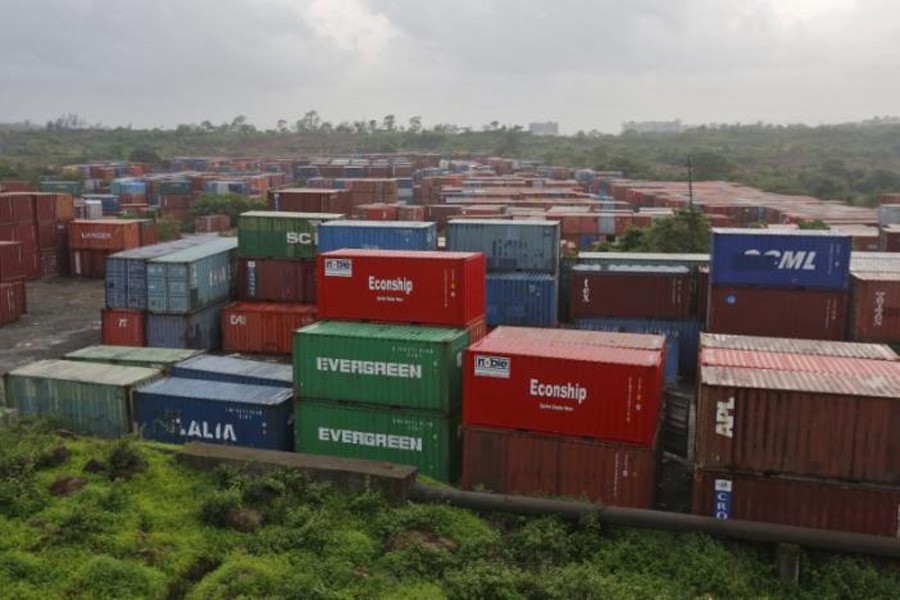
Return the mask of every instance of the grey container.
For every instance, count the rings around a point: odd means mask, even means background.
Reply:
[[[220,348],[222,336],[221,319],[221,310],[228,304],[229,300],[217,303],[187,314],[162,315],[158,314],[147,314],[146,333],[147,346],[161,348],[179,348],[199,350],[216,350]]]
[[[139,390],[136,397],[136,429],[145,438],[168,443],[184,443],[190,441],[288,451],[293,450],[293,391],[282,387],[275,387],[172,377],[156,382]]]
[[[182,362],[173,367],[171,373],[175,377],[236,383],[251,385],[260,385],[278,387],[293,388],[293,365],[273,363],[229,357],[201,355]]]
[[[215,241],[152,260],[147,264],[148,309],[150,313],[161,314],[185,314],[217,301],[231,296],[234,288],[234,275],[236,271],[237,240],[233,238],[220,238]]]
[[[24,416],[38,416],[52,419],[65,428],[79,434],[107,437],[117,437],[130,433],[133,413],[133,397],[135,390],[160,378],[162,373],[158,370],[136,367],[57,360],[43,360],[9,372],[6,377],[8,402]]]
[[[526,271],[556,274],[559,268],[560,226],[559,221],[537,220],[494,220],[454,219],[447,224],[447,250],[452,251],[483,252],[486,257],[486,267],[489,272],[507,272]]]

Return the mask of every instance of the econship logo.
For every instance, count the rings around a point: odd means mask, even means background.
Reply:
[[[181,427],[180,432],[181,436],[207,440],[238,442],[233,424],[216,423],[211,426],[209,422],[192,420],[187,428]]]
[[[506,379],[510,378],[511,358],[482,355],[475,355],[475,376],[486,377],[504,378]]]
[[[756,249],[748,249],[742,255],[751,262],[755,264],[758,262],[762,265],[772,265],[779,270],[792,270],[815,271],[816,267],[815,263],[816,255],[816,251],[783,251],[776,249],[772,249],[762,252]],[[764,256],[766,260],[762,260]]]
[[[340,429],[333,429],[325,427],[318,427],[318,441],[330,443],[338,443],[361,446],[420,452],[424,451],[422,438],[406,436]]]
[[[586,401],[587,397],[587,389],[576,383],[554,384],[545,384],[536,379],[531,379],[529,383],[529,393],[535,397],[542,397],[561,400],[575,400],[580,405]]]
[[[391,291],[402,292],[409,296],[413,291],[414,286],[412,280],[403,277],[399,277],[394,279],[378,279],[373,276],[369,276],[368,281],[368,289],[372,291]]]
[[[352,277],[352,259],[339,259],[327,258],[324,267],[326,277]]]
[[[422,366],[414,364],[344,359],[337,359],[326,357],[316,357],[316,369],[323,372],[336,372],[346,374],[356,374],[391,377],[397,378],[422,379]]]

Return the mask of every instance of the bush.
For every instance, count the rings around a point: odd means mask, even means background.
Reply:
[[[99,556],[90,560],[74,578],[69,587],[71,595],[80,595],[93,598],[157,598],[162,596],[165,588],[163,574],[137,563],[120,561],[108,556]]]
[[[136,447],[131,440],[126,438],[115,443],[108,456],[107,462],[111,478],[129,478],[139,472],[144,471],[147,467],[147,463],[146,459]]]
[[[231,193],[227,194],[204,194],[191,206],[191,214],[194,218],[207,215],[229,215],[232,227],[236,226],[238,217],[241,213],[256,210],[266,210],[267,204],[265,200],[259,199],[252,199],[238,194]]]
[[[242,504],[240,491],[231,488],[231,490],[221,491],[215,493],[205,500],[201,505],[199,518],[205,524],[216,527],[226,527],[228,524],[228,516],[231,511],[241,508]]]

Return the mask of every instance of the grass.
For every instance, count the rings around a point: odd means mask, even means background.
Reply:
[[[900,598],[900,576],[895,565],[824,554],[806,555],[800,588],[784,588],[778,581],[767,549],[724,543],[699,535],[680,535],[634,530],[607,531],[591,520],[572,525],[552,518],[530,519],[501,515],[481,515],[439,504],[390,507],[376,494],[350,496],[286,471],[255,478],[233,468],[201,473],[179,464],[167,448],[156,444],[65,438],[30,427],[0,429],[0,596],[7,598],[380,598],[391,599],[470,598],[744,598],[748,597],[833,598]],[[62,476],[82,477],[85,486],[68,496],[52,497],[48,488]],[[83,470],[92,459],[107,467],[92,474]],[[68,457],[52,452],[61,445],[68,449]]]

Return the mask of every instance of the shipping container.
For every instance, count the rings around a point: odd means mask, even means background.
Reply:
[[[283,212],[316,213],[349,214],[352,209],[352,198],[349,192],[342,190],[311,188],[288,188],[268,191],[268,208],[273,211]]]
[[[898,484],[900,480],[900,440],[895,433],[900,419],[900,378],[851,374],[836,374],[708,366],[701,368],[695,457],[697,468],[716,468]]]
[[[140,236],[141,220],[120,220],[108,219],[106,220],[75,220],[68,223],[68,241],[70,249],[87,250],[98,250],[110,252],[120,251],[141,246]]]
[[[152,314],[184,314],[233,295],[237,240],[230,238],[217,238],[208,243],[149,260],[146,267],[147,275],[148,309]]]
[[[254,385],[293,388],[294,383],[291,365],[230,357],[216,356],[202,354],[172,366],[171,373],[173,377]]]
[[[698,267],[695,282],[695,310],[694,314],[701,323],[706,323],[708,316],[708,307],[710,288],[710,274],[708,266],[704,267]]]
[[[850,339],[861,342],[900,343],[900,273],[883,273],[868,272],[851,274],[852,296],[851,300],[852,310],[850,332]],[[900,254],[896,260],[900,264]]]
[[[838,374],[853,374],[863,376],[900,378],[900,361],[873,360],[865,359],[827,356],[739,350],[716,348],[701,348],[699,362],[700,366],[712,366],[804,372]]]
[[[318,251],[322,253],[343,249],[364,249],[430,251],[437,250],[437,237],[436,226],[433,222],[409,221],[350,221],[338,220],[322,223],[318,228]]]
[[[0,283],[5,282],[14,282],[24,279],[28,273],[28,268],[27,263],[28,259],[26,251],[21,242],[13,241],[4,241],[0,240]]]
[[[73,249],[69,251],[69,270],[72,275],[90,278],[103,278],[105,275],[105,261],[112,251],[102,250],[81,250]]]
[[[270,354],[291,354],[294,331],[317,321],[317,308],[313,305],[302,305],[283,303],[238,302],[230,304],[222,310],[223,350],[227,352]]]
[[[557,326],[558,308],[558,281],[556,276],[547,274],[519,272],[521,273],[489,273],[486,278],[486,321],[489,326],[503,325],[541,327],[551,328]]]
[[[135,366],[156,369],[166,372],[175,364],[181,362],[198,355],[199,351],[194,350],[121,346],[113,345],[93,345],[65,354],[63,358],[68,361],[79,361],[127,366]]]
[[[230,302],[227,300],[220,303],[207,306],[190,313],[173,315],[151,313],[147,315],[146,330],[146,345],[150,347],[191,349],[202,350],[218,350],[221,346],[221,310]]]
[[[226,231],[231,229],[231,221],[229,215],[208,215],[195,218],[194,224],[194,230],[199,233],[206,233]]]
[[[144,438],[166,443],[182,444],[192,441],[259,448],[271,450],[290,451],[293,446],[292,432],[293,394],[289,388],[170,377],[159,381],[138,390],[136,397],[137,429]]]
[[[842,340],[846,338],[847,320],[847,293],[844,289],[839,291],[724,287],[713,286],[710,291],[707,330],[714,333],[828,340]]]
[[[33,214],[31,193],[13,192],[0,194],[0,223],[10,223],[33,220]]]
[[[817,341],[798,339],[719,334],[711,333],[701,333],[700,338],[701,347],[766,352],[827,356],[893,361],[900,360],[899,356],[887,346],[879,344],[853,343],[838,341]]]
[[[697,369],[698,342],[702,325],[696,321],[667,321],[647,319],[628,319],[627,318],[598,318],[578,319],[574,324],[577,329],[588,331],[599,331],[661,335],[667,338],[666,375],[667,381],[672,382],[679,375],[687,377],[695,374]]]
[[[605,505],[652,509],[657,458],[655,449],[642,446],[595,441],[565,436],[552,436],[509,430],[463,426],[462,431],[462,488],[469,490],[487,491],[504,494],[567,497],[587,500]]]
[[[0,283],[0,326],[14,322],[20,319],[27,311],[26,288],[24,282],[12,282],[8,283]]]
[[[813,479],[794,478],[711,470],[699,470],[694,473],[692,512],[698,515],[718,518],[760,522],[900,538],[900,487],[869,485]]]
[[[140,347],[144,346],[146,337],[145,331],[146,313],[140,310],[124,309],[103,309],[101,313],[101,339],[103,344],[113,346],[135,346]]]
[[[463,417],[464,424],[586,437],[652,446],[658,429],[664,379],[664,360],[663,339],[658,339],[660,350],[643,350],[578,343],[553,343],[549,337],[544,341],[506,334],[502,326],[468,349],[465,359]]]
[[[343,218],[343,214],[252,211],[240,215],[238,223],[239,256],[243,258],[269,258],[282,259],[313,258],[317,255],[317,227],[322,222]]]
[[[301,453],[372,460],[415,466],[421,475],[446,482],[454,482],[458,479],[460,451],[458,432],[459,416],[447,416],[435,412],[323,401],[302,401],[296,403],[294,416],[295,450]]]
[[[712,286],[761,286],[773,288],[788,288],[803,287],[844,291],[847,287],[852,238],[846,233],[812,230],[785,231],[761,229],[714,229],[712,235],[710,273]]]
[[[316,276],[317,266],[314,260],[238,259],[237,286],[236,296],[239,300],[250,301],[293,302],[307,304],[315,304],[317,300],[316,285]]]
[[[134,391],[158,379],[161,375],[160,371],[146,368],[57,360],[41,360],[6,374],[5,385],[7,401],[24,416],[38,416],[53,420],[60,426],[77,434],[107,437],[118,437],[131,432]]]
[[[462,364],[463,352],[469,344],[470,336],[466,330],[411,326],[323,321],[297,331],[294,337],[294,377],[298,396],[304,398],[351,401],[441,412],[447,414],[459,412],[462,391]]]
[[[341,250],[320,255],[318,262],[318,300],[320,317],[324,319],[366,320],[461,327],[485,315],[485,269],[484,255],[479,253],[447,252],[413,252],[370,250]]]
[[[571,318],[598,317],[649,318],[676,320],[688,319],[691,313],[692,281],[691,273],[687,267],[653,267],[649,268],[629,266],[601,271],[589,266],[578,265],[573,268],[571,279],[571,303],[569,314]]]
[[[486,220],[456,219],[447,224],[447,250],[461,252],[483,252],[486,257],[486,267],[488,271],[532,271],[553,274],[557,273],[559,268],[560,225],[558,221],[533,220]]]

